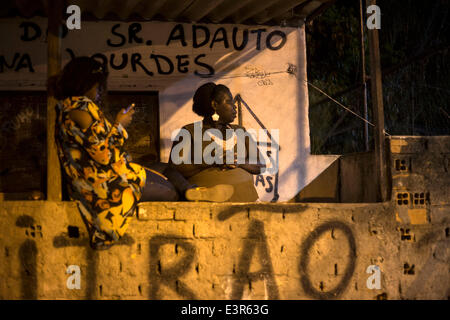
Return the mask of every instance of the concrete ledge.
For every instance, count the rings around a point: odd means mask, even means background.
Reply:
[[[0,299],[11,299],[251,299],[447,299],[449,292],[449,220],[419,225],[398,222],[395,217],[395,206],[392,202],[367,204],[227,203],[152,202],[139,204],[138,218],[133,220],[126,235],[117,245],[106,251],[94,251],[89,248],[85,227],[74,202],[20,201],[0,202],[0,228],[2,235],[0,242],[1,266]],[[366,284],[370,275],[365,272],[370,265],[379,265],[381,272],[380,289],[369,289]],[[74,277],[66,271],[73,265],[80,267],[80,289],[69,289],[67,283]],[[447,205],[443,210],[447,218],[450,213]]]

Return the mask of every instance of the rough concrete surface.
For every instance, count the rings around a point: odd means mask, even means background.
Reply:
[[[319,299],[381,299],[446,299],[449,294],[449,224],[404,225],[394,219],[394,204],[261,204],[147,203],[140,206],[141,218],[133,221],[125,238],[117,245],[106,251],[94,251],[89,248],[85,228],[74,205],[70,203],[32,202],[6,202],[1,205],[2,251],[0,298],[5,299],[37,298],[42,299]],[[66,283],[69,276],[66,272],[69,265],[79,265],[81,272],[81,289],[68,289]],[[366,282],[371,275],[365,272],[370,265],[378,265],[381,270],[381,289],[367,289]]]
[[[142,203],[124,238],[116,245],[105,251],[93,251],[88,245],[86,229],[73,202],[28,201],[0,201],[0,299],[447,299],[450,295],[449,253],[450,249],[450,221],[448,159],[449,151],[448,138],[441,140],[428,138],[428,143],[412,138],[391,138],[392,201],[381,203],[307,203],[239,203],[225,204],[176,202]],[[69,289],[67,268],[72,265],[80,266],[80,289]],[[374,279],[373,266],[380,268],[380,288],[368,288]]]

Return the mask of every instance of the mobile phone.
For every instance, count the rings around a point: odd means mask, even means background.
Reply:
[[[125,114],[133,107],[134,107],[135,104],[133,103],[129,105],[123,112]]]

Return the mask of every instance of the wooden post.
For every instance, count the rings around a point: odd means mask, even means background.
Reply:
[[[368,121],[368,115],[367,92],[367,83],[366,70],[365,55],[364,32],[364,16],[363,12],[364,2],[363,0],[359,0],[360,4],[360,37],[361,35],[360,42],[361,47],[360,54],[361,58],[362,78],[363,89],[362,89],[364,113],[364,119]],[[368,123],[364,121],[364,131],[365,151],[370,151],[369,140],[369,132]]]
[[[56,115],[55,106],[57,101],[51,88],[47,84],[47,200],[52,201],[62,201],[61,173],[57,149],[54,136]],[[51,77],[59,73],[61,68],[61,26],[63,5],[62,0],[49,0],[48,7],[48,32],[47,41],[48,45],[47,74],[47,80]]]
[[[378,193],[377,197],[379,201],[387,201],[387,183],[385,147],[384,120],[382,85],[382,79],[380,57],[378,29],[369,29],[368,32],[369,41],[370,61],[371,83],[371,96],[374,120],[375,124],[374,141],[375,139],[375,154],[376,176]],[[367,0],[367,6],[376,4],[376,0]]]

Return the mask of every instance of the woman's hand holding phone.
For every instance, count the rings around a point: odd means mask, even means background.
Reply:
[[[115,123],[120,124],[124,127],[126,127],[131,123],[133,114],[134,114],[135,110],[135,104],[133,103],[126,108],[122,108],[117,115],[115,121]]]

